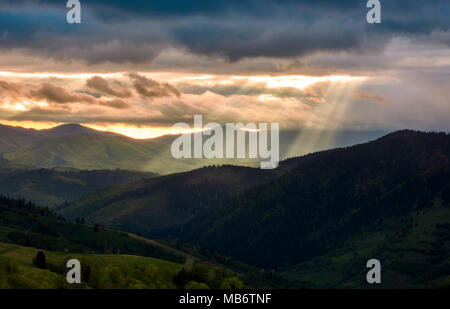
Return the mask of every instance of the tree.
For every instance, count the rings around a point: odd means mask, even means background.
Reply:
[[[195,281],[190,281],[190,282],[186,284],[185,289],[209,289],[209,286],[207,284],[203,283],[199,283]]]
[[[35,259],[34,263],[37,267],[41,269],[45,269],[46,267],[46,260],[45,253],[42,251],[38,251],[38,252]]]
[[[243,289],[244,287],[244,285],[242,281],[236,277],[232,277],[224,280],[221,285],[221,289]]]

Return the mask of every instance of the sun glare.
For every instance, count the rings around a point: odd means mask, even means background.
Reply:
[[[365,77],[357,77],[345,75],[316,76],[289,75],[291,76],[263,76],[241,77],[233,77],[237,79],[247,78],[250,82],[259,83],[265,83],[268,88],[274,88],[289,87],[296,88],[302,90],[313,84],[320,82],[324,82],[328,81],[333,82],[348,82],[361,81],[365,79]]]
[[[183,130],[179,129],[175,129],[171,127],[162,127],[140,126],[136,126],[125,124],[82,124],[85,126],[94,129],[94,130],[111,132],[127,136],[136,139],[148,139],[160,137],[166,135],[172,135],[189,133],[193,133],[195,131],[191,129]]]

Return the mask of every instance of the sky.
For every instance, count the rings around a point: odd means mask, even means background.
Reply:
[[[38,129],[47,128],[66,123],[79,123],[96,129],[116,132],[135,138],[149,138],[175,132],[171,127],[179,121],[191,123],[194,115],[202,115],[205,122],[257,122],[278,122],[282,129],[313,128],[331,130],[385,130],[408,129],[449,131],[450,127],[450,0],[381,0],[381,24],[369,24],[366,20],[367,9],[365,0],[213,0],[151,1],[81,0],[81,24],[67,24],[66,17],[67,10],[65,0],[0,0],[0,123]]]

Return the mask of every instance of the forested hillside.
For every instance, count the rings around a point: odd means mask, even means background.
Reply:
[[[427,211],[433,207],[441,207],[444,212],[448,211],[450,194],[449,170],[450,136],[446,134],[402,131],[388,135],[373,142],[344,149],[337,149],[309,155],[300,159],[299,165],[287,174],[270,183],[244,193],[224,203],[210,216],[191,223],[183,228],[177,236],[186,240],[194,241],[255,265],[274,267],[290,265],[307,260],[335,249],[349,239],[365,230],[376,229],[385,221],[394,218],[401,218],[415,211]],[[440,216],[435,224],[449,224],[447,216]]]
[[[207,167],[189,172],[142,180],[126,185],[107,188],[93,192],[72,203],[60,207],[56,210],[65,217],[72,220],[77,217],[81,217],[98,222],[102,222],[116,228],[123,229],[147,236],[165,238],[167,229],[179,226],[191,220],[212,212],[226,199],[245,190],[270,181],[278,173],[273,171],[242,167],[230,166]]]
[[[384,257],[395,269],[407,272],[402,263],[412,263],[412,268],[429,269],[444,276],[448,276],[447,261],[450,251],[448,226],[450,225],[449,206],[450,191],[449,172],[450,136],[444,133],[426,133],[405,130],[393,133],[366,144],[320,152],[282,162],[278,169],[267,173],[256,169],[233,167],[217,167],[143,181],[91,194],[59,211],[72,218],[78,215],[127,230],[138,231],[147,236],[164,238],[169,237],[179,242],[190,242],[259,267],[281,270],[290,280],[297,280],[300,286],[338,286],[349,283],[350,278],[330,275],[323,263],[324,279],[334,276],[335,280],[318,283],[301,267],[310,261],[330,261],[341,259],[345,264],[331,263],[341,273],[344,266],[354,263],[353,253],[360,263],[374,254]],[[404,260],[398,252],[421,252],[422,256]],[[436,275],[427,274],[440,285],[444,279]],[[361,235],[374,240],[372,244],[359,238]],[[425,279],[416,284],[423,287]]]

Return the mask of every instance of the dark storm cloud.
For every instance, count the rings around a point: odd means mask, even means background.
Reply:
[[[404,1],[382,0],[382,23],[378,25],[368,25],[365,20],[367,10],[365,0],[316,1],[308,0],[195,0],[135,1],[101,0],[82,1],[83,15],[81,25],[68,25],[65,20],[65,1],[55,0],[4,0],[0,5],[0,49],[15,48],[25,48],[35,53],[59,59],[80,59],[91,63],[114,62],[121,63],[125,62],[140,63],[150,61],[168,47],[183,49],[197,55],[218,56],[232,61],[255,57],[293,58],[320,51],[346,51],[371,52],[379,50],[394,36],[405,35],[416,37],[430,35],[433,30],[447,31],[449,27],[450,2],[446,0],[423,1],[419,0]],[[448,44],[448,36],[435,36],[433,40]]]
[[[187,26],[180,26],[173,29],[173,34],[178,42],[196,54],[221,56],[232,61],[236,61],[248,57],[261,57],[290,58],[320,51],[364,50],[371,46],[378,49],[383,47],[388,38],[377,38],[378,47],[370,43],[359,28],[357,23],[353,21],[344,21],[332,20],[309,24],[298,21],[281,24],[277,20],[269,21],[255,21],[255,25],[249,25],[244,21],[237,21],[229,25],[211,25],[205,22],[193,23]],[[265,32],[260,30],[266,28]]]

